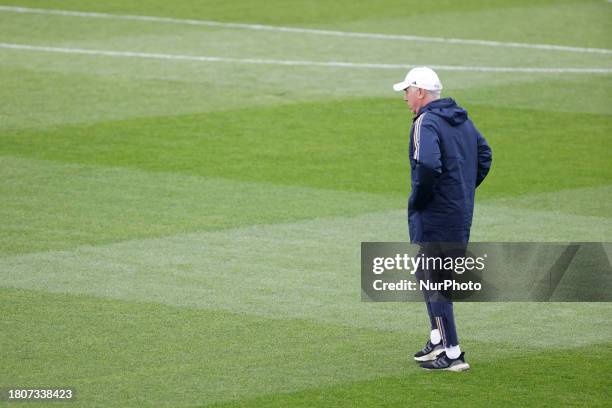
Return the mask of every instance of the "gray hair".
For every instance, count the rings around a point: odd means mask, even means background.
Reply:
[[[440,99],[441,95],[441,90],[426,90],[426,93],[436,99]]]

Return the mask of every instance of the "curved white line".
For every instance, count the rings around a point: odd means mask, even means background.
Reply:
[[[192,61],[197,62],[216,62],[250,64],[297,66],[311,66],[341,68],[399,69],[411,69],[414,65],[406,64],[355,63],[354,62],[289,60],[238,58],[207,56],[197,56],[173,54],[152,53],[73,48],[30,45],[26,44],[0,43],[0,49],[8,49],[70,54],[151,59]],[[516,73],[565,73],[588,74],[612,74],[612,68],[546,68],[512,67],[455,66],[451,65],[428,65],[433,69],[450,71],[483,72]]]
[[[0,6],[0,11],[9,12],[54,15],[77,17],[114,19],[118,20],[139,21],[204,26],[254,30],[334,36],[357,38],[441,43],[498,47],[521,48],[571,52],[607,54],[612,54],[612,49],[579,47],[547,44],[536,44],[473,39],[465,39],[386,34],[376,33],[351,32],[293,27],[274,26],[268,25],[224,22],[206,20],[184,19],[138,15],[124,15],[107,13],[33,8],[10,6]]]

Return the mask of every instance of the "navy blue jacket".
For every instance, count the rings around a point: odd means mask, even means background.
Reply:
[[[485,139],[476,128],[463,108],[459,107],[453,99],[446,98],[433,101],[423,107],[413,121],[409,150],[410,156],[412,190],[408,205],[409,229],[411,242],[468,242],[473,214],[475,189],[484,179],[489,171],[492,160],[492,152]]]

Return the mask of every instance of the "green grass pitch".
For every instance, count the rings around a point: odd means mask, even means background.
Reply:
[[[426,340],[428,325],[424,305],[360,303],[359,242],[407,240],[404,205],[410,188],[407,149],[411,114],[391,85],[404,77],[406,69],[271,65],[79,55],[0,47],[0,387],[75,387],[77,400],[52,406],[90,407],[250,407],[609,406],[611,398],[612,304],[603,303],[464,303],[455,305],[461,344],[473,369],[464,374],[422,372],[409,358]],[[612,4],[608,1],[438,1],[435,5],[421,1],[177,1],[3,0],[2,5],[334,30],[557,45],[608,50],[591,52],[337,36],[28,12],[0,7],[0,44],[235,58],[423,65],[607,69],[609,73],[439,71],[445,93],[464,105],[494,150],[494,168],[478,192],[472,239],[478,241],[612,241]]]

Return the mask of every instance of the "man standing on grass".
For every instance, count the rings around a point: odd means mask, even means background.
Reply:
[[[404,100],[414,114],[409,147],[412,189],[408,205],[408,223],[411,243],[418,244],[425,256],[444,256],[444,243],[453,243],[468,246],[474,203],[475,189],[484,180],[491,166],[492,156],[490,147],[469,118],[466,111],[450,98],[440,99],[442,85],[436,73],[428,67],[418,67],[409,71],[404,81],[394,84],[394,91],[404,91]],[[415,354],[414,358],[424,369],[462,371],[470,369],[460,348],[456,330],[450,293],[440,292],[425,292],[425,298],[431,326],[430,338],[423,349]],[[445,272],[419,269],[416,274],[419,280],[440,280]]]

